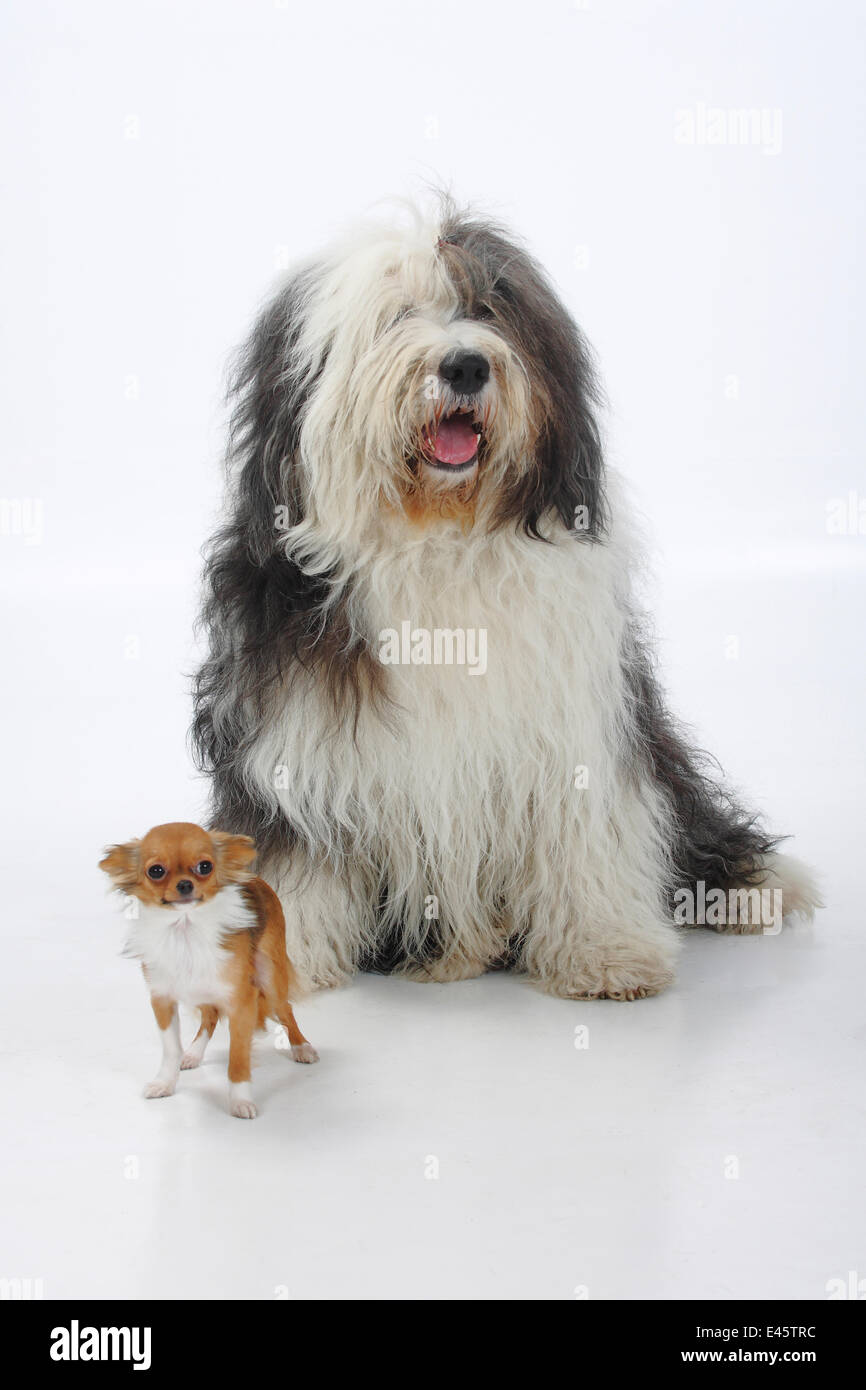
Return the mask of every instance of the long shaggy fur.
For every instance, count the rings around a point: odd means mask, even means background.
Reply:
[[[818,901],[813,885],[720,783],[711,765],[689,746],[665,706],[633,594],[633,552],[623,508],[606,474],[596,418],[599,396],[589,348],[538,264],[500,229],[445,204],[437,217],[369,228],[293,273],[261,315],[235,369],[229,517],[209,551],[204,618],[211,649],[197,681],[194,738],[200,762],[213,778],[212,824],[253,836],[286,912],[289,953],[313,983],[337,983],[359,967],[399,969],[423,979],[461,979],[501,963],[516,964],[553,993],[624,998],[658,991],[672,978],[679,936],[671,923],[671,896],[681,887],[781,886],[787,911],[809,911]],[[408,621],[414,630],[485,630],[489,657],[484,675],[451,664],[382,665],[380,635]],[[431,467],[430,435],[457,410],[470,411],[481,436],[477,460],[465,475]],[[470,400],[443,381],[440,364],[455,349],[480,353],[490,365],[490,381]]]

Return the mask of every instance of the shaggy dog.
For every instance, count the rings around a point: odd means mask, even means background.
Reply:
[[[537,263],[499,228],[444,203],[434,224],[421,217],[366,229],[295,270],[264,310],[239,360],[234,382],[229,518],[209,551],[204,617],[211,648],[197,682],[194,736],[200,763],[213,777],[212,825],[256,839],[260,872],[274,884],[285,910],[289,954],[310,984],[335,985],[359,969],[394,970],[418,979],[452,982],[509,964],[557,996],[630,999],[656,993],[673,979],[685,901],[713,902],[716,926],[755,931],[819,903],[810,875],[744,812],[682,735],[666,709],[632,595],[634,545],[603,458],[596,415],[599,396],[587,343]]]

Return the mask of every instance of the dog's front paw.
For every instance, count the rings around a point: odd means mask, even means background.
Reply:
[[[307,983],[311,992],[317,992],[323,990],[340,988],[349,982],[351,977],[349,973],[338,968],[331,968],[325,967],[317,970],[308,977]]]
[[[319,1055],[313,1045],[305,1041],[304,1043],[291,1046],[291,1054],[294,1061],[301,1063],[316,1063],[319,1059]]]
[[[235,1117],[245,1119],[252,1119],[257,1117],[257,1108],[253,1101],[249,1082],[231,1083],[230,1098],[230,1113]]]
[[[537,983],[547,992],[560,997],[583,1000],[606,998],[617,1001],[633,1001],[661,993],[674,979],[675,946],[669,950],[641,950],[632,955],[618,952],[614,958],[603,958],[599,963],[574,962],[563,971],[546,972],[536,976]]]
[[[185,1052],[180,1063],[181,1070],[195,1069],[201,1065],[202,1055],[192,1050]]]
[[[176,1082],[172,1080],[166,1081],[158,1078],[146,1085],[143,1091],[144,1098],[161,1098],[170,1096],[175,1093],[176,1086]]]
[[[487,972],[490,967],[490,961],[457,954],[453,954],[428,962],[408,965],[399,971],[401,976],[414,982],[448,983],[478,978]]]
[[[605,983],[599,988],[594,990],[586,989],[576,983],[563,992],[564,997],[580,1000],[608,999],[620,1002],[629,1002],[649,997],[662,991],[666,985],[651,986],[641,985],[620,988],[610,983]]]

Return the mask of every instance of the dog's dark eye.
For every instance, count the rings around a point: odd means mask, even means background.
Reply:
[[[210,875],[213,870],[213,863],[206,859],[202,859],[196,866],[195,871],[198,877],[203,877]]]
[[[166,871],[164,867],[160,864],[154,864],[147,869],[147,876],[151,879],[157,881],[165,877]]]

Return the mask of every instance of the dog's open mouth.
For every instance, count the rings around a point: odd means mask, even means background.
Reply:
[[[457,473],[468,471],[475,465],[483,431],[482,423],[472,410],[459,409],[442,417],[439,421],[425,429],[423,439],[423,458],[427,465],[446,472]]]

